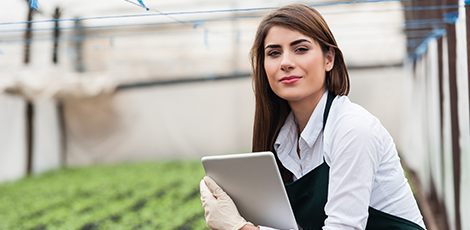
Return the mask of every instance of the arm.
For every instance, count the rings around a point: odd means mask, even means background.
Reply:
[[[371,191],[376,172],[379,159],[380,145],[380,137],[378,139],[376,123],[371,120],[370,117],[359,117],[355,116],[352,118],[346,118],[339,122],[328,136],[330,137],[325,146],[330,152],[330,170],[328,194],[328,201],[325,207],[325,211],[328,217],[325,221],[324,230],[331,230],[336,229],[349,230],[364,229],[367,222]]]

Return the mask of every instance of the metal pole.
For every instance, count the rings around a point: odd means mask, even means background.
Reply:
[[[459,125],[458,108],[458,101],[457,78],[457,65],[456,60],[457,56],[456,49],[456,31],[455,24],[447,24],[446,26],[448,42],[447,44],[448,50],[449,74],[450,105],[452,142],[453,170],[454,182],[455,220],[455,224],[456,230],[461,230],[460,207],[460,177],[461,179],[460,154],[461,154],[459,141],[460,135]]]
[[[468,79],[469,97],[469,103],[470,101],[470,68],[469,70],[470,62],[470,1],[468,0],[466,0],[465,3],[466,3],[465,7],[466,21],[466,32],[467,50],[467,65]]]
[[[32,35],[32,30],[31,32],[32,27],[32,23],[26,23],[26,29],[24,37],[25,41],[24,48],[24,61],[23,59],[24,64],[28,64],[30,61],[30,50]],[[34,9],[28,6],[28,14],[27,21],[32,21],[33,19],[33,17]]]
[[[59,23],[59,21],[55,21],[54,23],[53,38],[54,36],[53,49],[53,55],[52,60],[54,64],[57,64],[58,62],[58,46],[60,34]],[[54,19],[59,19],[61,15],[59,7],[57,7],[53,16]]]

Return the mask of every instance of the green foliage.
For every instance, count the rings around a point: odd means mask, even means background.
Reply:
[[[203,211],[200,200],[199,183],[204,175],[202,165],[197,161],[169,161],[163,162],[132,163],[113,165],[103,165],[75,168],[66,168],[52,171],[36,176],[28,177],[17,181],[0,184],[0,230],[49,230],[78,229],[82,230],[107,229],[119,230],[148,229],[176,230],[197,229],[206,229]]]

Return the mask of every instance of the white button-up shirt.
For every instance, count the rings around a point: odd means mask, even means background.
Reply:
[[[368,217],[368,210],[369,206],[386,213],[412,221],[425,228],[420,212],[404,173],[392,138],[377,118],[358,105],[350,102],[347,96],[338,96],[333,101],[324,131],[323,128],[323,113],[325,108],[328,92],[325,92],[299,137],[297,122],[292,112],[287,118],[277,137],[274,147],[283,166],[293,173],[295,181],[326,161],[330,168],[328,191],[328,200],[325,207],[326,218],[323,230],[348,230],[365,229]],[[297,152],[297,142],[300,150],[300,158]],[[261,229],[270,229],[262,226]]]

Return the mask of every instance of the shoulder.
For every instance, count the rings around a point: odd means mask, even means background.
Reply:
[[[384,129],[379,120],[360,105],[353,103],[345,96],[335,98],[330,110],[324,131],[324,148],[325,154],[333,160],[339,156],[345,157],[345,156],[358,158],[365,159],[364,157],[368,156],[376,162],[383,151],[384,147],[383,133]]]
[[[367,148],[374,152],[379,152],[383,147],[383,134],[384,129],[379,120],[360,105],[351,102],[347,96],[339,96],[333,101],[324,131],[324,143],[328,153],[339,147],[348,148]]]
[[[345,130],[361,132],[367,132],[369,133],[378,128],[382,126],[379,120],[369,112],[361,106],[357,104],[351,102],[347,96],[337,96],[333,102],[330,111],[327,121],[326,125],[325,130],[334,130],[338,131]]]

